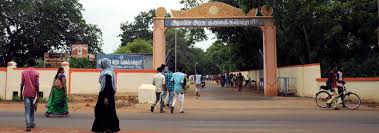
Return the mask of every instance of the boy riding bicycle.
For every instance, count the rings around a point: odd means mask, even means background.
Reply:
[[[335,110],[339,110],[339,108],[337,108],[337,100],[340,95],[341,92],[342,94],[344,82],[342,79],[342,74],[344,74],[340,71],[339,71],[338,67],[334,67],[332,71],[329,73],[327,83],[328,88],[331,89],[332,93],[332,98],[327,101],[327,103],[328,107],[333,108]],[[343,100],[343,96],[341,96],[341,100]]]

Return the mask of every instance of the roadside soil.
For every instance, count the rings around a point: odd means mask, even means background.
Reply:
[[[69,106],[69,111],[72,112],[93,112],[96,104],[97,98],[97,96],[93,95],[73,95],[68,99],[70,99],[68,104]],[[116,107],[118,111],[124,112],[138,112],[140,111],[138,107],[143,106],[145,105],[143,104],[135,104],[137,103],[136,98],[135,96],[118,96],[116,101]],[[19,101],[0,101],[0,111],[24,111],[24,109],[23,102]],[[37,112],[45,112],[46,110],[45,105],[46,107],[46,103],[41,103],[40,101],[37,108]]]
[[[80,129],[76,129],[58,128],[41,128],[35,127],[37,128],[32,129],[31,133],[93,133],[87,130]],[[25,129],[19,128],[0,128],[0,133],[25,133]],[[118,133],[143,133],[145,132],[141,132],[125,131],[123,130]]]

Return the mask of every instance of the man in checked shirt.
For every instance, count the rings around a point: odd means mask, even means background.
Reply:
[[[175,83],[171,82],[172,74],[173,76],[173,71],[174,71],[172,67],[169,67],[167,72],[165,73],[166,87],[168,91],[168,98],[167,107],[171,107],[173,99],[174,93],[174,84]]]

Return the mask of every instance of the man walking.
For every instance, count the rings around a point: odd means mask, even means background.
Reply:
[[[39,82],[39,73],[32,67],[34,67],[36,63],[34,59],[28,59],[27,62],[28,68],[22,72],[20,89],[20,93],[22,93],[22,97],[20,98],[24,100],[25,111],[26,127],[26,131],[30,131],[32,130],[30,129],[35,127],[34,118],[34,114],[36,107],[35,108],[37,101],[38,103]]]
[[[195,89],[197,98],[198,97],[200,97],[200,90],[202,82],[202,75],[198,73],[200,73],[199,70],[195,76],[195,80],[196,88]]]
[[[236,75],[236,85],[238,89],[239,92],[242,92],[242,87],[244,79],[244,78],[240,72],[237,77]]]
[[[151,112],[154,112],[154,109],[157,103],[160,101],[160,113],[164,113],[163,106],[164,106],[164,102],[163,95],[161,95],[162,91],[164,93],[166,91],[165,86],[166,88],[165,81],[165,77],[162,73],[162,68],[160,67],[156,70],[159,72],[155,75],[154,76],[153,81],[153,85],[155,85],[156,97],[156,99],[154,103],[151,107]]]
[[[167,90],[167,84],[171,82],[170,81],[168,82],[166,81],[171,79],[167,79],[166,74],[168,72],[169,72],[168,68],[165,64],[161,64],[162,72],[162,73],[165,77],[166,89],[166,91],[163,91],[161,94],[161,96],[163,100],[163,104],[164,106],[162,107],[165,107],[165,103],[167,103],[167,107],[170,107],[168,102],[169,98],[166,99],[168,93]]]
[[[171,81],[173,73],[173,71],[174,71],[172,67],[169,67],[167,72],[165,73],[166,87],[168,91],[168,98],[167,107],[171,107],[172,105],[174,94],[174,83],[172,82]]]
[[[180,71],[182,71],[182,67],[178,67],[178,71],[173,74],[171,80],[174,84],[174,97],[172,105],[170,108],[171,108],[171,113],[175,112],[174,111],[174,108],[177,100],[178,101],[180,102],[180,113],[184,113],[183,109],[184,103],[184,91],[183,87],[185,86],[185,74]]]

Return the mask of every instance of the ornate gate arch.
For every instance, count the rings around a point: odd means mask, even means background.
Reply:
[[[278,93],[276,75],[277,77],[277,62],[276,39],[276,28],[273,22],[272,13],[273,9],[264,5],[261,9],[261,13],[265,16],[256,16],[258,9],[253,9],[246,14],[241,9],[219,2],[208,2],[210,3],[205,3],[191,9],[185,10],[172,10],[172,18],[166,18],[166,9],[162,7],[156,8],[156,16],[153,20],[153,65],[155,69],[165,62],[166,51],[165,46],[165,32],[167,28],[190,27],[258,27],[261,29],[263,36],[264,72],[264,92],[265,96],[277,96]]]

